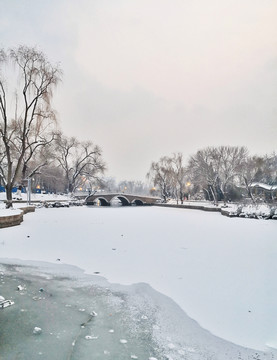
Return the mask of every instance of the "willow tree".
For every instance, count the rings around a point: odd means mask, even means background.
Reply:
[[[188,179],[187,176],[188,176],[187,171],[184,164],[183,158],[183,154],[179,152],[180,153],[174,153],[171,159],[172,165],[173,177],[174,175],[176,186],[176,191],[175,189],[176,194],[177,204],[180,199],[182,205],[183,203],[185,192],[186,183]]]
[[[172,159],[167,156],[162,156],[158,162],[152,162],[150,168],[149,172],[147,174],[147,178],[153,181],[154,186],[158,186],[160,191],[163,202],[167,202],[168,199],[172,193],[174,188],[175,188],[176,182],[173,171],[172,166]]]
[[[0,177],[5,186],[7,202],[7,207],[10,207],[12,203],[12,189],[21,178],[26,175],[26,170],[29,162],[43,146],[45,146],[53,139],[50,129],[55,118],[54,112],[51,106],[51,102],[53,91],[60,79],[61,72],[58,66],[51,64],[43,53],[32,47],[20,46],[19,47],[7,50],[0,50],[0,147],[1,151],[0,164]]]

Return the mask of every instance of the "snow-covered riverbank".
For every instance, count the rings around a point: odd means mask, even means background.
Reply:
[[[215,212],[219,212],[223,215],[231,217],[236,217],[258,219],[264,219],[268,220],[270,219],[277,220],[277,205],[264,203],[256,204],[230,203],[225,204],[222,202],[215,206],[212,202],[206,201],[186,201],[182,204],[176,202],[176,200],[171,200],[164,204],[160,204],[157,206],[171,207],[175,207],[179,208],[201,210]]]
[[[277,253],[276,238],[277,222],[246,221],[242,219],[230,219],[219,214],[177,209],[139,207],[125,208],[94,208],[81,207],[56,209],[38,209],[35,214],[28,214],[23,222],[19,227],[1,230],[1,257],[55,262],[76,265],[91,274],[98,273],[114,283],[129,284],[145,282],[157,290],[173,299],[188,315],[214,334],[225,339],[241,345],[258,349],[268,349],[267,346],[277,347],[276,305],[277,293],[274,278],[277,272],[276,257]]]

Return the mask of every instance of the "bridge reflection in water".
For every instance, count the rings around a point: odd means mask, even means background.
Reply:
[[[98,193],[91,195],[86,198],[85,201],[87,205],[94,205],[98,203],[96,202],[99,202],[101,206],[109,206],[117,199],[121,202],[122,206],[126,206],[135,205],[139,206],[148,205],[152,205],[156,203],[161,199],[159,198],[140,195],[136,195],[121,193],[106,193],[108,194],[101,193]]]

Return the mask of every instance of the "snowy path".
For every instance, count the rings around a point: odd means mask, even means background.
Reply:
[[[277,290],[275,278],[277,271],[277,244],[276,240],[277,222],[257,221],[225,218],[218,214],[186,210],[142,207],[122,208],[79,208],[39,209],[33,214],[26,215],[23,224],[14,228],[2,229],[0,233],[1,258],[14,258],[55,262],[59,258],[62,262],[78,266],[88,273],[99,273],[111,282],[126,284],[141,282],[149,283],[155,289],[169,296],[181,306],[188,315],[214,334],[237,344],[258,349],[264,349],[266,345],[277,347],[277,308]]]

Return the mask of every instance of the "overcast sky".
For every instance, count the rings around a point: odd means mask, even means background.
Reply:
[[[182,152],[186,158],[201,148],[210,145],[246,145],[252,154],[265,154],[277,150],[277,0],[61,0],[0,0],[0,47],[12,47],[20,44],[37,45],[48,57],[51,62],[60,62],[64,75],[54,97],[60,125],[66,135],[91,140],[101,147],[108,166],[107,175],[120,179],[144,179],[152,161],[175,152]]]

